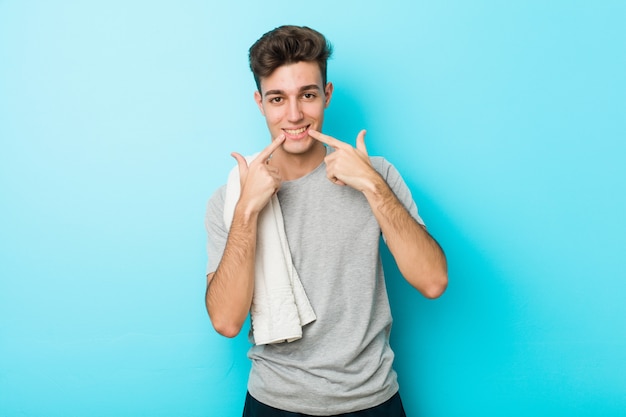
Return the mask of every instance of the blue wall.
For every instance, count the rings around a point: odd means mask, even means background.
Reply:
[[[320,1],[315,3],[172,1],[0,1],[0,416],[239,416],[248,368],[245,335],[230,341],[215,334],[203,308],[205,253],[204,206],[233,163],[230,151],[253,152],[269,141],[263,121],[252,99],[254,85],[247,66],[247,48],[264,32],[283,23],[307,24],[325,33],[336,46],[328,73],[337,90],[327,116],[326,132],[349,141],[365,127],[370,153],[387,156],[404,175],[431,230],[448,253],[451,285],[443,298],[429,302],[408,288],[385,253],[395,323],[393,341],[406,409],[412,416],[613,416],[626,414],[626,192],[626,3],[622,1],[402,2]]]

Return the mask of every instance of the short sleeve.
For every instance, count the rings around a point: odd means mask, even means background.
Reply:
[[[385,180],[399,200],[415,220],[420,224],[424,226],[425,224],[418,212],[418,208],[413,198],[410,190],[396,168],[384,158],[380,157],[374,157],[372,160],[372,164]]]
[[[215,272],[221,260],[227,240],[228,234],[223,218],[224,200],[226,186],[224,185],[215,191],[214,195],[208,200],[205,218],[205,226],[207,233],[207,248],[208,260],[206,274]]]

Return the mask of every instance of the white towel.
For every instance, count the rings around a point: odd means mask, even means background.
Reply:
[[[259,215],[255,267],[255,286],[251,309],[252,330],[255,345],[295,341],[302,337],[302,327],[317,319],[307,297],[292,260],[285,232],[282,214],[277,196],[275,194]],[[225,196],[224,217],[225,226],[229,229],[232,222],[235,207],[240,195],[240,182],[238,165],[229,174]],[[257,157],[258,153],[245,158],[249,163]]]

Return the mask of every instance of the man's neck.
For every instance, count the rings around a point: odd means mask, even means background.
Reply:
[[[281,149],[274,152],[271,159],[270,164],[277,167],[284,181],[289,181],[298,179],[308,174],[317,168],[323,161],[326,155],[326,149],[324,145],[318,142],[310,150],[305,153],[299,154],[294,154],[288,153]]]

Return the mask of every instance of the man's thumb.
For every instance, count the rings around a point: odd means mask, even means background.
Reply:
[[[357,137],[356,144],[356,149],[362,152],[366,155],[368,155],[364,140],[365,138],[366,132],[367,134],[366,130],[361,130],[358,135]]]
[[[240,177],[240,182],[242,185],[246,178],[248,171],[248,165],[246,159],[240,154],[236,152],[232,152],[231,156],[236,159],[238,166]]]

